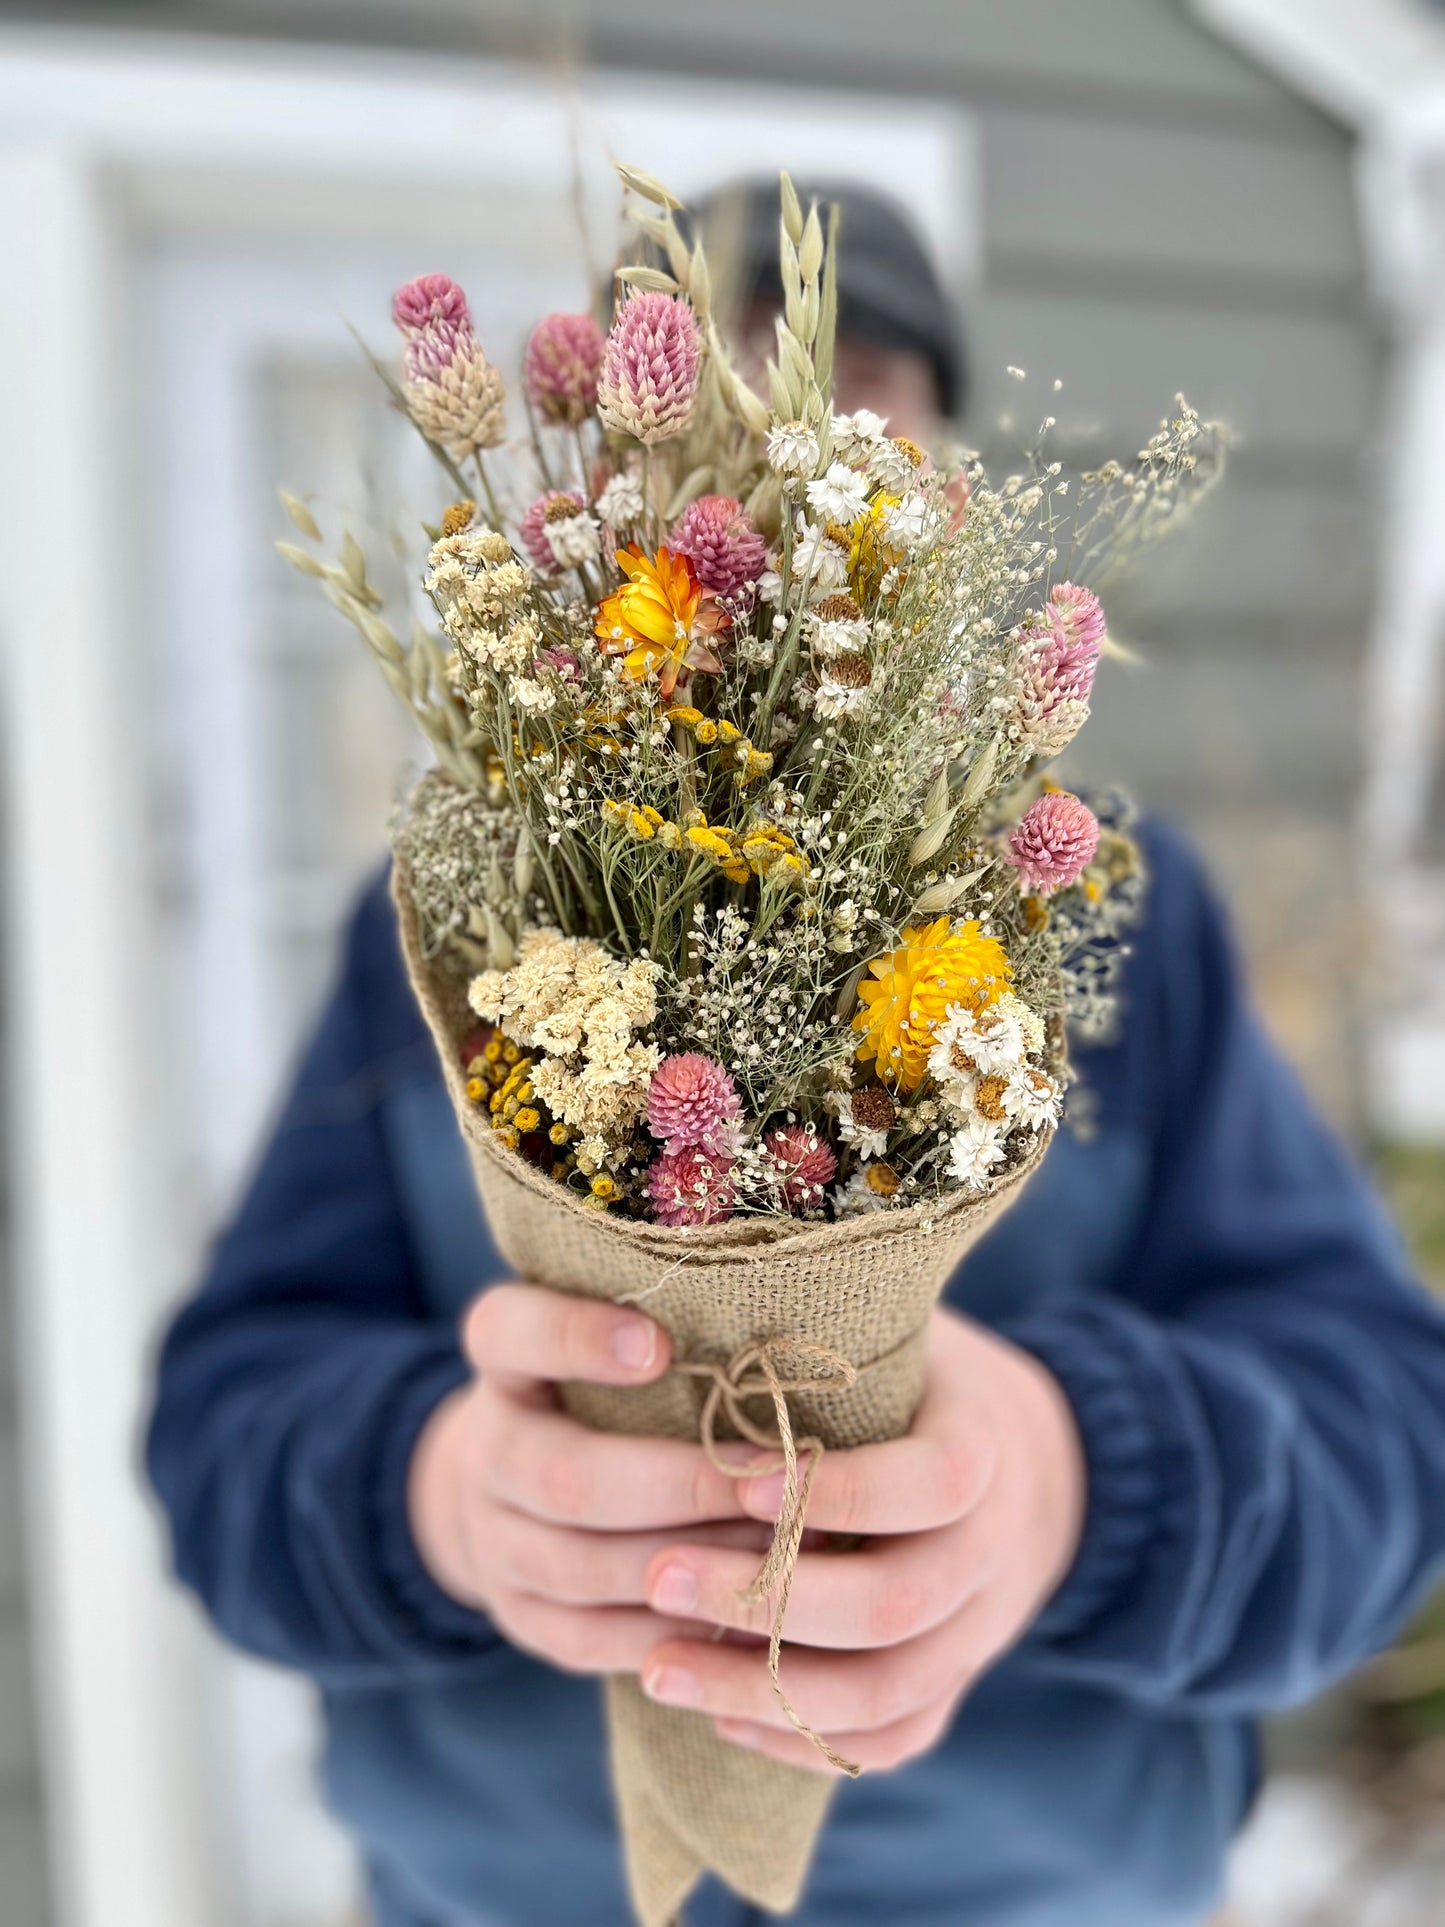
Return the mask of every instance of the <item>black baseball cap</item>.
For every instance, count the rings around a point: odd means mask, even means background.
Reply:
[[[830,185],[825,182],[797,186],[803,206],[816,199],[823,215],[833,203],[840,209],[837,271],[839,336],[920,354],[933,370],[942,414],[954,420],[962,416],[968,394],[960,322],[915,223],[900,202],[855,183]],[[783,291],[778,261],[779,195],[777,181],[744,179],[722,186],[693,207],[693,216],[706,232],[716,224],[729,231],[740,303],[782,307]]]

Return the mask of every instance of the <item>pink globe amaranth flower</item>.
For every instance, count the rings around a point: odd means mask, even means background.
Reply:
[[[598,411],[605,427],[652,445],[682,432],[687,426],[698,385],[702,341],[691,307],[683,298],[654,290],[633,294],[618,311],[607,340],[598,387]]]
[[[543,318],[532,332],[525,351],[523,374],[525,391],[534,408],[548,421],[577,425],[587,419],[597,405],[598,381],[606,345],[600,328],[590,313],[554,313]]]
[[[1049,598],[1049,620],[1069,644],[1092,646],[1096,658],[1106,635],[1105,617],[1098,597],[1085,588],[1071,583],[1054,585]]]
[[[685,1147],[711,1147],[731,1153],[741,1115],[741,1100],[733,1079],[722,1066],[702,1053],[690,1052],[666,1056],[650,1078],[646,1121],[652,1134],[665,1142],[670,1153]]]
[[[560,572],[560,566],[547,536],[547,510],[554,501],[570,501],[580,510],[585,508],[585,500],[580,492],[573,490],[548,490],[534,500],[521,519],[518,527],[520,540],[534,564],[543,574],[552,575]]]
[[[780,1196],[791,1211],[798,1212],[820,1204],[827,1186],[837,1173],[837,1159],[833,1150],[812,1125],[792,1124],[775,1128],[767,1133],[764,1142],[767,1160],[780,1180]]]
[[[398,289],[393,297],[392,316],[397,327],[407,334],[441,323],[453,329],[471,330],[471,320],[466,296],[460,286],[446,274],[434,273],[419,277]]]
[[[656,1222],[674,1228],[701,1226],[725,1221],[733,1215],[736,1199],[733,1157],[695,1144],[659,1153],[648,1168],[645,1184]]]
[[[670,547],[691,559],[701,584],[721,597],[736,598],[744,591],[750,591],[767,567],[768,554],[766,542],[736,498],[724,495],[702,496],[689,505],[670,536]]]
[[[1099,839],[1099,823],[1090,809],[1077,797],[1066,792],[1049,792],[1035,800],[1008,838],[1007,859],[1018,870],[1021,887],[1026,893],[1046,897],[1076,881],[1093,858]]]

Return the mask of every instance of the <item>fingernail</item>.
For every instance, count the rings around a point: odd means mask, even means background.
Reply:
[[[615,1357],[620,1364],[629,1369],[641,1371],[653,1363],[656,1341],[656,1329],[650,1320],[630,1316],[614,1328],[612,1346]]]
[[[778,1472],[743,1482],[742,1494],[746,1507],[754,1513],[775,1516],[781,1507],[785,1486],[785,1475]]]
[[[683,1565],[675,1564],[665,1566],[654,1581],[652,1589],[652,1603],[658,1610],[671,1613],[686,1614],[694,1610],[697,1603],[697,1582],[693,1572]]]
[[[651,1699],[668,1704],[683,1707],[694,1707],[700,1705],[702,1696],[700,1682],[694,1674],[682,1668],[663,1666],[648,1672],[643,1679],[644,1689]]]

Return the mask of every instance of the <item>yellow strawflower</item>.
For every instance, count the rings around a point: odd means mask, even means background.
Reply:
[[[857,1053],[860,1060],[875,1059],[878,1076],[910,1092],[924,1080],[934,1032],[954,1005],[978,1010],[996,1001],[1007,987],[1013,969],[998,939],[982,935],[980,924],[972,919],[954,930],[947,915],[931,924],[905,928],[898,949],[872,961],[858,991],[859,1007],[852,1028],[865,1034]]]

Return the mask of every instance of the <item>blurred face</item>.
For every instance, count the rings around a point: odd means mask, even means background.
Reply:
[[[833,406],[836,413],[850,414],[866,407],[886,419],[891,434],[905,436],[927,448],[935,438],[938,416],[935,380],[931,365],[921,356],[909,350],[889,349],[854,339],[842,338],[836,343],[833,374]]]
[[[868,408],[884,418],[891,434],[906,436],[927,448],[936,438],[939,417],[936,385],[932,367],[924,357],[910,350],[883,347],[845,335],[836,342],[833,373],[833,412],[847,415]],[[765,394],[764,368],[774,346],[774,310],[760,306],[750,311],[740,332],[739,359],[744,374]]]

